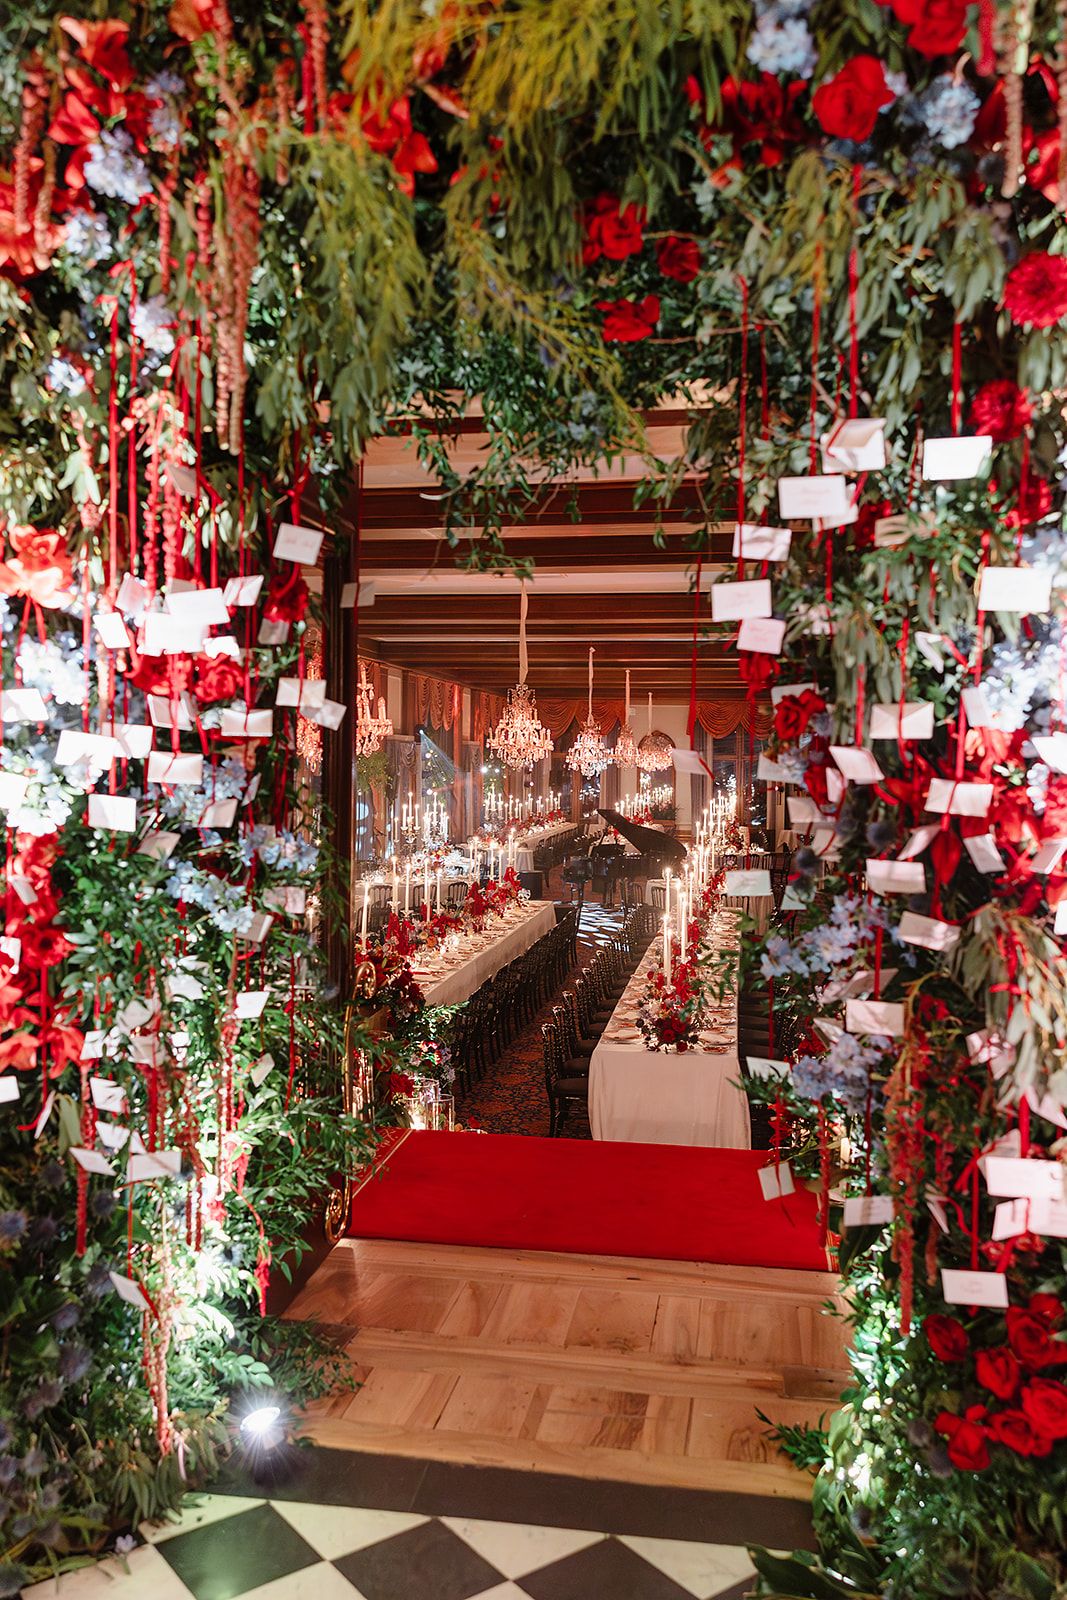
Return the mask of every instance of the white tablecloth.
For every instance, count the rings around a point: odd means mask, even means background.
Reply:
[[[561,836],[576,830],[576,824],[565,822],[521,836],[517,839],[515,857],[515,867],[518,872],[529,872],[534,870],[534,852],[537,847]]]
[[[511,912],[504,923],[490,915],[487,919],[483,944],[475,945],[473,936],[466,936],[464,945],[457,954],[463,959],[449,965],[435,952],[424,953],[412,969],[429,1006],[460,1004],[475,993],[487,979],[529,949],[556,925],[555,907],[551,903],[530,901],[521,912]]]
[[[626,1042],[608,1037],[622,1023],[618,1013],[631,1009],[644,987],[646,970],[658,953],[655,941],[624,993],[590,1060],[589,1113],[593,1138],[605,1140],[745,1149],[751,1147],[747,1098],[737,1084],[741,1074],[736,1045],[736,1022],[731,1027],[731,1044],[724,1051],[694,1050],[678,1053],[648,1050],[642,1041]]]

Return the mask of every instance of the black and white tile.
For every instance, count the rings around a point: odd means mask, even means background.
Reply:
[[[59,1600],[739,1600],[749,1587],[752,1569],[744,1547],[539,1524],[232,1495],[209,1495],[187,1511],[178,1523],[140,1530],[145,1542],[127,1556],[125,1567],[116,1559],[65,1576],[58,1585]],[[43,1600],[58,1593],[51,1580],[26,1591],[24,1600]],[[580,1511],[581,1485],[575,1485],[576,1511]]]

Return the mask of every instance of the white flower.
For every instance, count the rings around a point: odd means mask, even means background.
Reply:
[[[167,356],[173,351],[175,342],[171,328],[174,322],[174,314],[162,295],[155,295],[148,299],[137,301],[131,317],[131,330],[145,348]]]
[[[85,210],[74,213],[65,225],[63,244],[68,254],[85,262],[91,262],[106,258],[112,254],[112,242],[105,217],[94,211]]]
[[[102,130],[97,140],[90,147],[90,153],[84,170],[86,184],[98,193],[135,205],[153,191],[147,167],[135,150],[129,134],[122,128],[112,130]]]
[[[47,640],[43,643],[27,635],[18,649],[17,660],[22,676],[23,686],[39,689],[59,705],[82,705],[86,690],[80,647],[71,645],[69,654],[65,654],[53,641]]]
[[[50,387],[55,393],[64,393],[73,397],[82,393],[86,387],[85,379],[69,360],[58,355],[53,357],[47,370],[47,380]]]
[[[166,102],[150,110],[149,125],[152,136],[159,144],[168,147],[175,145],[179,140],[181,131],[181,122],[173,103]]]
[[[176,95],[183,92],[185,85],[180,75],[172,71],[164,69],[152,75],[145,84],[145,92],[149,98],[160,98],[167,95]]]
[[[776,75],[791,74],[803,78],[810,78],[815,68],[817,57],[812,36],[806,22],[802,18],[776,15],[774,11],[769,11],[759,18],[748,44],[746,53],[750,62],[760,70]]]

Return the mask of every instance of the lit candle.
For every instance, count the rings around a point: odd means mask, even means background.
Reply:
[[[404,906],[404,912],[407,913],[409,909],[410,889],[410,862],[406,862],[405,867]]]
[[[391,902],[394,909],[398,907],[398,884],[397,861],[394,855],[392,866],[392,893]]]
[[[671,948],[670,917],[665,915],[663,925],[663,969],[666,982],[670,983],[671,971]]]
[[[361,926],[361,941],[365,945],[367,941],[368,933],[369,880],[365,877],[364,884]]]
[[[442,876],[441,869],[438,868],[436,874],[436,904],[439,912],[442,905]]]

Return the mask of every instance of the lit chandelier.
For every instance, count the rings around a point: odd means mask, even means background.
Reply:
[[[664,734],[652,731],[652,696],[650,692],[648,699],[648,731],[638,744],[636,761],[638,768],[643,772],[650,773],[665,770],[673,765],[673,744]]]
[[[612,754],[606,747],[599,724],[593,717],[592,701],[593,687],[593,665],[594,649],[589,649],[589,694],[587,719],[581,726],[578,736],[566,756],[566,764],[570,769],[578,772],[586,779],[597,777],[613,760]]]
[[[367,678],[365,665],[360,662],[360,681],[356,692],[355,755],[362,757],[373,755],[380,750],[386,738],[393,734],[393,724],[386,714],[386,704],[384,698],[379,698],[377,716],[374,708],[373,689]]]
[[[630,723],[630,673],[629,668],[626,672],[625,709],[623,725],[617,738],[614,750],[614,760],[619,767],[634,767],[637,762],[637,746]]]
[[[530,768],[550,755],[553,749],[551,735],[538,718],[535,696],[527,684],[528,660],[526,638],[526,619],[529,605],[524,581],[521,586],[519,646],[519,681],[509,693],[499,722],[488,738],[488,748],[507,766],[515,768]]]

